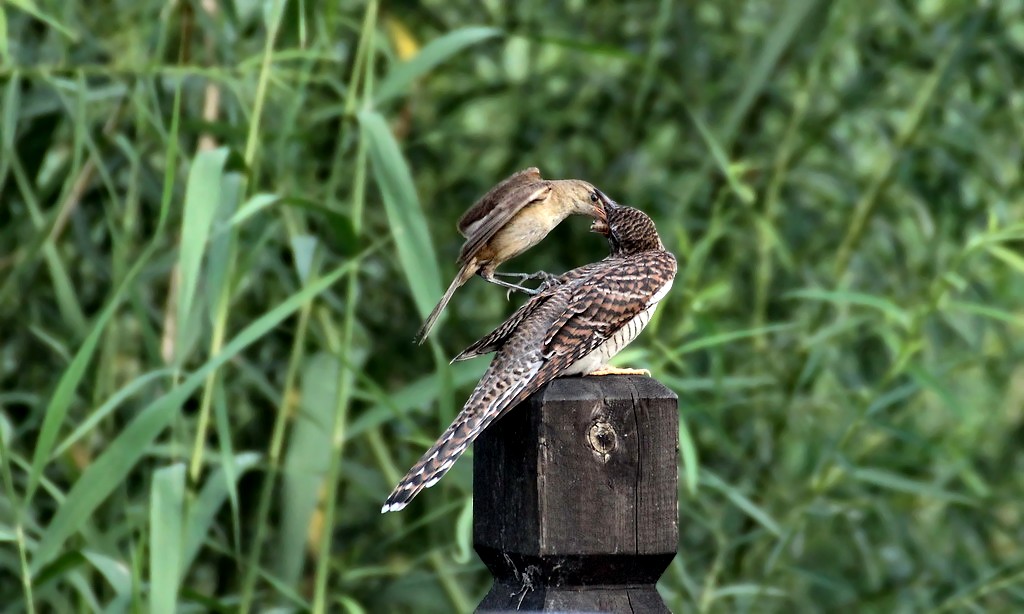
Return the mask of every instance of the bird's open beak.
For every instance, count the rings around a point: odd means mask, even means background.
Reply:
[[[618,206],[615,202],[598,189],[597,191],[600,196],[599,202],[594,204],[594,209],[595,219],[591,226],[591,232],[598,233],[607,236],[610,230],[608,223],[608,209]]]

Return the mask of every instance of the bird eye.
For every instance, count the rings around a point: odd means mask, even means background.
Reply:
[[[598,202],[599,198],[596,192],[591,192],[590,196],[590,200],[593,204],[594,203]]]

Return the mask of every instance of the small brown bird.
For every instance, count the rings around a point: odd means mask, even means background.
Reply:
[[[530,279],[546,279],[550,277],[545,273],[524,274],[514,273],[496,273],[495,269],[503,263],[521,254],[540,241],[556,226],[568,216],[574,214],[597,216],[602,204],[602,194],[590,183],[580,180],[544,180],[535,166],[513,174],[494,187],[475,203],[458,221],[458,230],[466,239],[458,258],[461,268],[437,305],[429,315],[416,337],[416,343],[422,343],[456,290],[475,274],[494,284],[532,294],[537,291],[497,279],[496,275],[519,277],[521,282]]]
[[[494,331],[468,348],[452,360],[463,360],[496,351],[496,355],[454,422],[391,492],[381,512],[402,510],[422,489],[435,485],[473,441],[490,424],[556,377],[567,375],[598,375],[646,372],[608,367],[606,362],[633,340],[647,324],[656,306],[671,288],[677,269],[676,258],[664,248],[652,220],[640,210],[607,202],[591,229],[606,235],[612,252],[605,260],[577,268],[551,281]]]

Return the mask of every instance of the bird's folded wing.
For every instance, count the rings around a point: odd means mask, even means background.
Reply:
[[[600,346],[623,328],[648,307],[659,290],[675,276],[676,260],[665,251],[660,255],[650,257],[603,260],[604,266],[577,285],[566,309],[549,328],[543,343],[543,352],[547,361],[542,370],[557,375]]]
[[[522,322],[550,297],[550,294],[535,296],[519,308],[497,328],[487,335],[472,344],[452,359],[452,363],[466,360],[487,354],[496,351],[503,345]]]
[[[517,186],[507,192],[479,222],[472,226],[472,230],[468,235],[467,240],[460,252],[458,262],[467,263],[477,251],[507,225],[512,218],[520,211],[531,204],[538,203],[550,197],[552,189],[548,182],[540,181]]]
[[[517,172],[503,180],[491,189],[467,210],[459,220],[457,224],[458,230],[465,238],[474,234],[481,220],[500,202],[507,198],[511,191],[528,184],[541,182],[542,178],[539,169],[534,166]]]
[[[571,292],[567,285],[590,274],[593,270],[599,270],[603,265],[601,261],[573,269],[553,280],[544,289],[521,306],[500,325],[490,333],[472,344],[455,357],[452,362],[467,360],[496,351],[502,347],[519,325],[539,307],[557,292]]]
[[[529,384],[521,389],[508,401],[505,411],[519,404],[544,384],[563,374],[576,362],[598,348],[626,326],[655,300],[660,291],[673,279],[676,271],[676,262],[673,256],[665,252],[634,257],[603,260],[598,270],[575,283],[564,285],[562,291],[572,292],[559,316],[548,326],[543,340],[537,340],[541,345],[540,364],[533,369]],[[551,300],[565,300],[562,296],[554,295]]]

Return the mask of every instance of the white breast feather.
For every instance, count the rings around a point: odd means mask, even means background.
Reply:
[[[667,295],[673,284],[673,279],[659,289],[649,300],[645,309],[638,314],[611,337],[588,354],[579,359],[565,371],[563,375],[587,374],[603,366],[637,337],[649,322],[658,303]]]

